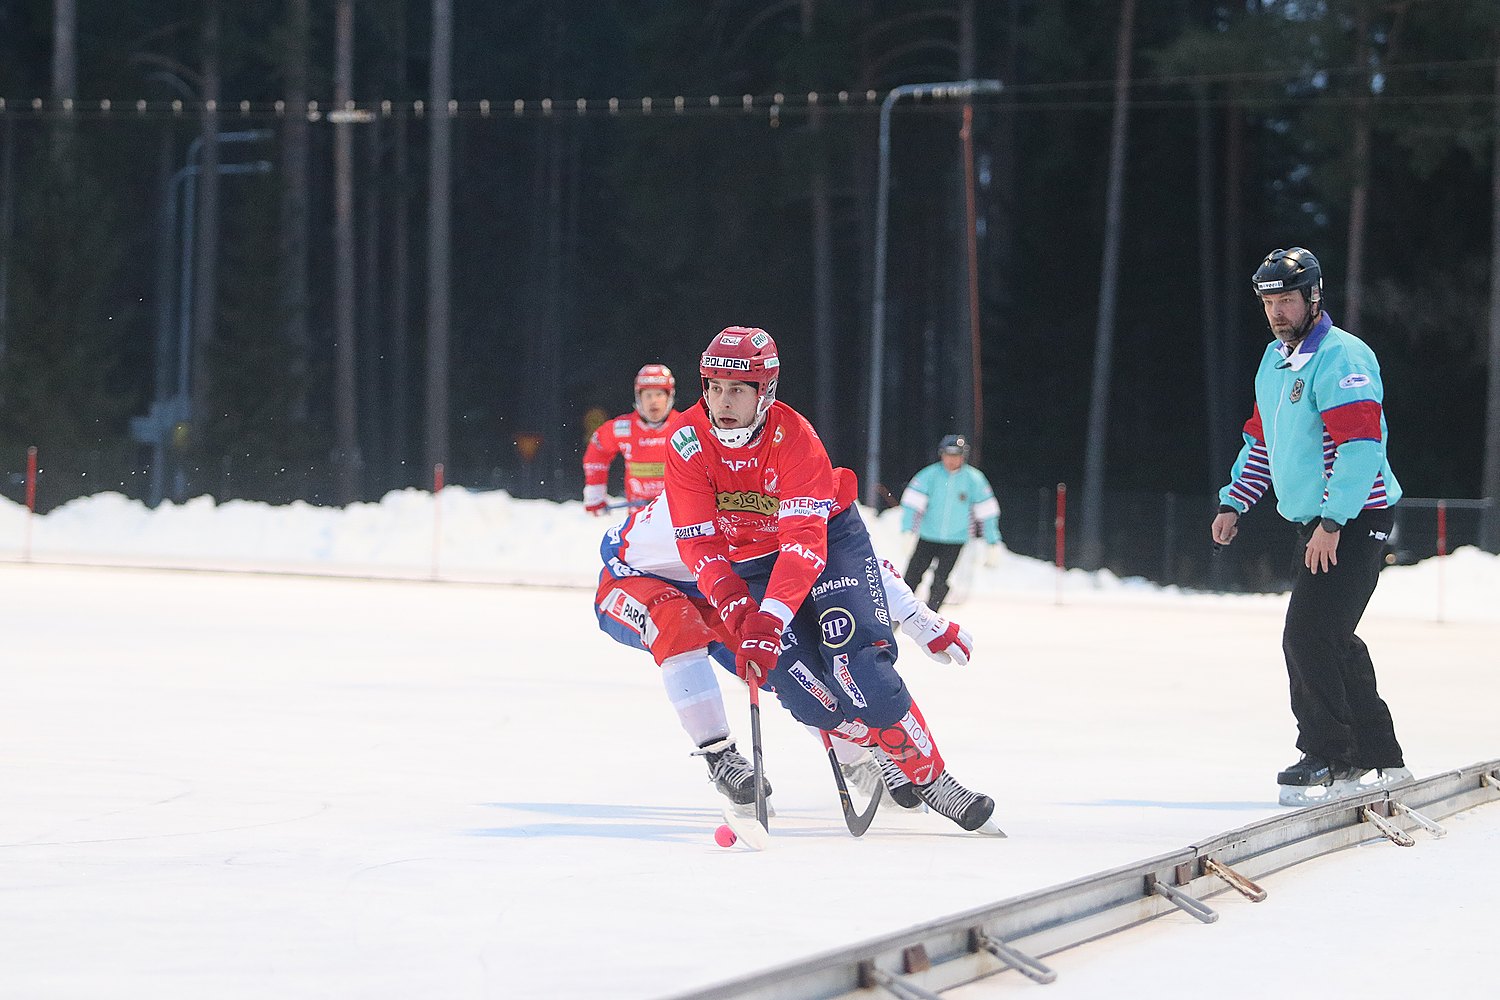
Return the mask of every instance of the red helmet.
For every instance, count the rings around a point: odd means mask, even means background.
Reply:
[[[774,341],[766,331],[758,328],[732,326],[724,329],[711,342],[700,359],[700,375],[706,392],[708,379],[728,379],[754,384],[758,387],[756,419],[752,427],[724,430],[714,427],[715,435],[728,447],[740,447],[749,442],[763,423],[765,414],[774,402],[779,373],[779,355]]]
[[[635,379],[634,390],[637,395],[644,389],[658,389],[663,390],[671,394],[675,393],[675,377],[667,366],[660,364],[647,364],[640,369]]]
[[[667,366],[660,364],[647,364],[640,369],[636,376],[634,386],[634,394],[636,402],[636,410],[643,421],[652,424],[641,401],[641,395],[644,390],[660,390],[667,393],[667,416],[675,405],[675,378]]]

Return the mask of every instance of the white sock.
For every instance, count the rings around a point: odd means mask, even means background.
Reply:
[[[683,728],[697,747],[729,737],[729,730],[721,693],[713,668],[704,649],[671,656],[661,664],[662,681]]]

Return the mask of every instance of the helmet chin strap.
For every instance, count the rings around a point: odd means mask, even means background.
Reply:
[[[766,416],[774,399],[774,394],[767,394],[758,402],[755,420],[750,426],[737,428],[720,428],[705,400],[704,404],[714,436],[726,448],[736,449],[744,447],[754,441],[764,427]]]

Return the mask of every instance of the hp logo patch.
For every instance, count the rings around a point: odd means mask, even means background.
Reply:
[[[823,643],[826,647],[835,649],[840,648],[847,644],[853,636],[855,629],[854,617],[846,609],[835,607],[823,611],[819,617],[819,623],[823,638]]]

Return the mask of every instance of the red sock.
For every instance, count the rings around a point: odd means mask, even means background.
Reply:
[[[864,746],[878,748],[891,758],[913,783],[920,785],[930,784],[943,770],[945,765],[918,706],[913,700],[909,711],[895,724],[876,730],[857,722],[841,724],[834,732],[846,739]]]

